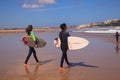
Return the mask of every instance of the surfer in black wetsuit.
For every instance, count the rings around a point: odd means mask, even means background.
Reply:
[[[118,32],[116,32],[115,36],[117,44],[119,41],[119,36],[120,36]]]
[[[61,45],[62,54],[60,66],[60,69],[63,69],[63,64],[64,60],[65,60],[69,68],[70,66],[70,64],[67,57],[68,44],[67,40],[68,41],[67,39],[69,35],[70,36],[68,32],[66,32],[67,28],[67,25],[64,23],[60,25],[61,30],[62,30],[59,34],[60,42],[61,40],[61,44],[60,47]]]

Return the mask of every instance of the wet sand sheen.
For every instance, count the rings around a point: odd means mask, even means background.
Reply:
[[[36,35],[41,37],[47,41],[47,45],[43,48],[36,49],[38,58],[39,58],[42,64],[43,65],[36,65],[35,62],[34,57],[33,59],[32,55],[29,61],[29,66],[30,67],[26,68],[23,67],[24,61],[28,53],[28,47],[23,44],[21,40],[21,37],[25,34],[23,33],[14,33],[6,34],[4,33],[0,34],[0,80],[10,80],[8,79],[15,80],[61,80],[114,80],[119,80],[120,78],[119,73],[120,75],[120,63],[119,65],[120,57],[120,53],[118,47],[115,42],[114,39],[114,34],[98,34],[78,33],[74,33],[70,32],[71,35],[79,36],[85,38],[89,40],[90,44],[85,48],[80,50],[72,51],[68,51],[68,53],[69,61],[74,65],[70,68],[67,68],[66,66],[68,65],[64,64],[64,65],[66,68],[63,70],[59,70],[59,66],[61,55],[61,50],[54,47],[53,43],[53,39],[57,36],[58,36],[58,32],[43,32],[39,33],[36,33]]]

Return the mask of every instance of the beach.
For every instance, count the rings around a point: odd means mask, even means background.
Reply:
[[[89,41],[89,45],[86,47],[82,49],[71,51],[69,49],[68,54],[68,58],[70,62],[72,65],[69,69],[65,63],[64,65],[65,69],[64,70],[60,70],[59,68],[61,56],[62,54],[61,50],[56,48],[53,43],[54,38],[57,37],[58,37],[59,31],[58,29],[58,31],[36,32],[36,36],[39,37],[40,37],[46,41],[47,43],[47,45],[45,47],[41,48],[36,48],[37,55],[39,59],[41,64],[40,65],[36,65],[36,63],[32,55],[28,63],[29,64],[28,68],[24,68],[23,64],[28,53],[28,46],[25,46],[22,41],[21,38],[21,37],[26,34],[23,32],[17,33],[0,33],[0,80],[47,80],[120,80],[120,75],[119,77],[120,71],[120,53],[119,49],[120,49],[118,44],[116,44],[114,37],[115,34],[111,33],[96,33],[98,34],[92,33],[85,33],[81,32],[75,33],[71,31],[69,31],[70,35],[75,36],[81,37],[86,39]]]

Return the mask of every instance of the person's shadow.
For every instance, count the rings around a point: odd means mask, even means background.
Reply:
[[[99,66],[91,65],[83,63],[85,62],[80,62],[78,63],[71,63],[71,67],[79,66],[86,67],[95,68],[99,68]]]
[[[49,60],[40,61],[39,63],[40,65],[44,65],[51,62],[55,60],[56,59],[47,59]],[[36,63],[31,63],[33,64],[29,64],[32,65],[36,65]]]
[[[56,59],[49,59],[47,60],[39,62],[42,64],[40,65],[43,65],[49,63],[55,60]]]

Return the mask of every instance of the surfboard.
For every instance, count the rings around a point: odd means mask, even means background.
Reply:
[[[37,47],[36,46],[35,41],[34,43],[33,39],[29,36],[26,35],[22,37],[22,40],[25,45],[33,47],[38,48],[41,48],[45,46],[46,45],[46,41],[41,38],[37,38]]]
[[[69,50],[76,50],[84,48],[87,46],[88,46],[89,42],[87,39],[80,37],[73,36],[69,36],[68,39],[68,44]],[[61,43],[59,38],[55,38],[54,41],[54,45],[58,48],[60,48]]]

